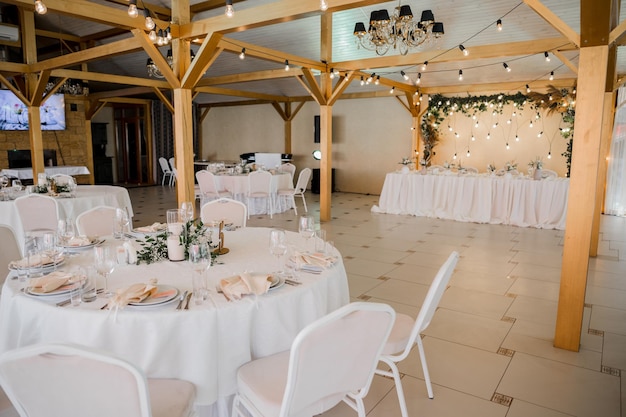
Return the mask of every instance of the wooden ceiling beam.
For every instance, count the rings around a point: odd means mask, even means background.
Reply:
[[[212,65],[223,50],[224,49],[218,46],[223,35],[214,32],[211,36],[207,36],[204,40],[196,55],[182,79],[182,84],[183,88],[190,88],[195,86],[211,65]]]
[[[89,95],[90,100],[102,100],[110,98],[119,97],[124,97],[137,95],[144,94],[149,94],[154,92],[153,89],[155,87],[133,87],[129,88],[94,93]]]
[[[180,81],[160,51],[153,43],[145,32],[141,30],[133,29],[132,31],[134,38],[138,41],[145,51],[153,61],[172,88],[180,88]]]
[[[442,86],[424,87],[419,90],[421,94],[443,94],[487,92],[512,92],[525,91],[525,85],[527,82],[514,82],[492,83]],[[576,85],[578,79],[559,79],[557,80],[544,80],[534,81],[530,84],[535,91],[549,88],[553,86],[557,88],[570,88]]]
[[[573,73],[577,75],[578,73],[578,66],[571,62],[568,58],[564,56],[564,54],[559,51],[553,51],[553,54],[570,69]]]
[[[95,81],[99,82],[119,84],[149,87],[164,88],[166,89],[171,87],[167,81],[145,78],[126,76],[114,75],[110,74],[85,71],[58,69],[53,71],[52,69],[51,76],[56,77],[63,77],[83,80],[88,81]],[[90,94],[91,97],[94,94]]]
[[[299,68],[294,68],[288,72],[283,69],[268,70],[222,76],[210,77],[201,79],[197,84],[197,86],[204,86],[221,85],[267,80],[285,78],[289,78],[302,75],[302,70]]]
[[[555,29],[577,46],[580,47],[581,43],[581,37],[570,27],[549,9],[538,0],[523,0],[526,5],[528,6]]]
[[[242,97],[265,100],[269,102],[273,101],[277,101],[282,102],[289,101],[289,97],[276,95],[238,90],[229,89],[217,87],[197,87],[195,91],[212,94],[229,96]]]
[[[619,46],[623,46],[626,39],[626,20],[624,20],[611,31],[609,37],[609,45],[614,43]]]

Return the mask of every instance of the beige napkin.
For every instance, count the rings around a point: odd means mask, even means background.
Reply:
[[[53,262],[51,258],[44,254],[35,254],[30,257],[30,265],[27,257],[17,261],[12,261],[10,265],[13,268],[18,268],[35,267],[47,264],[51,264]]]
[[[75,247],[85,246],[91,244],[91,239],[85,236],[76,236],[71,238],[66,242],[66,246]]]
[[[156,293],[157,289],[157,286],[149,283],[137,283],[124,288],[118,289],[109,302],[109,308],[115,307],[122,308],[131,303],[138,303],[146,299]]]
[[[271,276],[267,274],[259,275],[254,275],[247,273],[243,273],[243,274],[220,280],[220,288],[227,298],[237,300],[241,299],[242,296],[248,294],[253,294],[258,295],[266,293],[270,288],[272,281]]]
[[[31,279],[29,283],[29,288],[31,292],[36,293],[48,293],[54,291],[67,284],[72,282],[72,275],[61,271],[57,271],[45,276]]]
[[[147,226],[137,227],[135,230],[142,233],[152,233],[161,231],[166,229],[167,225],[162,223],[156,222],[151,225]]]
[[[293,260],[297,268],[300,269],[305,266],[313,266],[323,268],[325,269],[331,267],[337,260],[336,256],[321,254],[323,253],[308,253],[296,252],[294,255]]]

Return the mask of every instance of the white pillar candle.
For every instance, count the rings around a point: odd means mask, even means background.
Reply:
[[[47,177],[45,173],[39,173],[38,176],[38,186],[43,186],[47,185]]]
[[[172,235],[167,238],[168,257],[170,261],[180,261],[184,260],[184,249],[180,242],[178,235]]]
[[[182,234],[183,228],[183,223],[181,222],[170,222],[172,223],[168,223],[168,231],[173,235],[174,235],[178,236]]]

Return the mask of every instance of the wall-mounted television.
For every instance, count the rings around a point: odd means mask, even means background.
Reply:
[[[28,115],[28,107],[23,104],[11,90],[0,90],[0,130],[29,130]],[[40,107],[41,125],[41,130],[66,130],[65,108],[64,94],[54,94],[47,98]]]

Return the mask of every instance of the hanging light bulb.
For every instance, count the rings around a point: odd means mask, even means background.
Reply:
[[[553,100],[553,99],[552,95],[550,94],[548,98],[550,102],[551,101]]]
[[[458,132],[455,132],[455,137],[457,138],[461,137],[460,136]]]
[[[540,138],[541,138],[541,137],[543,133],[543,131],[542,131],[538,133],[537,137]]]
[[[326,0],[320,0],[320,10],[322,11],[326,11],[328,8],[328,4]]]
[[[393,94],[395,90],[395,86],[392,86],[392,87],[389,92],[391,94]]]
[[[230,18],[234,16],[234,9],[232,3],[233,3],[232,0],[226,0],[225,15]]]
[[[168,44],[172,39],[171,30],[169,26],[166,29],[166,37],[168,41]]]
[[[422,65],[421,70],[424,71],[427,69],[428,61],[424,61],[424,63]]]
[[[144,11],[145,22],[145,26],[148,30],[152,30],[154,29],[156,25],[150,14],[150,13],[149,9],[145,8]]]
[[[486,138],[488,140],[492,139],[491,138],[490,132],[489,131]]]
[[[335,68],[334,70],[331,70],[336,77],[339,77],[340,75],[340,74],[339,70]]]
[[[404,80],[408,81],[409,80],[409,76],[403,71],[399,72],[401,73],[401,75],[404,79]]]
[[[468,148],[466,156],[469,157],[470,157],[470,151]]]
[[[475,137],[472,133],[471,140],[474,141],[475,141]]]
[[[554,71],[551,71],[550,73],[549,80],[554,80]]]
[[[418,73],[418,75],[416,81],[416,85],[419,84],[420,84],[421,80],[421,73]]]
[[[332,67],[331,70],[329,74],[329,77],[332,79],[336,78],[335,77],[334,69]]]
[[[551,151],[549,151],[547,157],[549,159],[551,159]]]
[[[476,129],[479,125],[479,124],[477,120],[476,123],[475,122],[474,126]]]
[[[517,134],[515,137],[515,141],[518,142],[519,142],[519,137]]]
[[[451,126],[449,124],[448,126],[448,130],[452,132],[453,130]]]
[[[455,152],[453,156],[453,159],[456,160],[457,158],[457,153]]]
[[[134,18],[138,17],[137,0],[130,0],[129,3],[128,11],[128,15],[133,18]]]
[[[531,90],[528,84],[526,84],[526,92],[529,93],[531,92]]]
[[[363,76],[361,76],[360,79],[360,84],[361,86],[365,85],[365,81]]]
[[[377,77],[374,83],[375,85],[379,85],[380,81],[380,76],[377,76]]]
[[[164,34],[162,29],[160,29],[158,30],[157,39],[157,43],[159,46],[163,46],[165,41]]]
[[[506,62],[502,64],[504,65],[503,66],[507,72],[511,72],[511,69]]]
[[[459,44],[459,49],[460,49],[464,56],[468,56],[469,55],[469,51],[461,44],[460,46]]]
[[[463,79],[463,71],[461,70],[459,70],[459,81],[462,81]]]
[[[506,149],[509,150],[510,148],[510,147],[508,143],[507,141],[506,145]]]
[[[532,128],[533,128],[534,124],[533,125],[532,119],[529,124],[529,127]]]
[[[544,53],[544,54],[546,62],[550,62],[551,60],[547,51],[545,52]]]
[[[155,30],[151,30],[148,35],[149,39],[153,42],[157,41],[157,34]]]
[[[285,71],[289,71],[290,69],[289,62],[286,58],[285,63]]]
[[[498,31],[502,31],[502,20],[500,19],[498,19],[496,24],[497,28]]]
[[[242,48],[240,55],[239,53],[239,58],[240,60],[244,60],[246,55],[246,48],[244,48],[246,47]]]
[[[38,14],[42,15],[47,13],[47,7],[43,2],[42,0],[35,0],[34,4],[35,6],[35,10]]]

